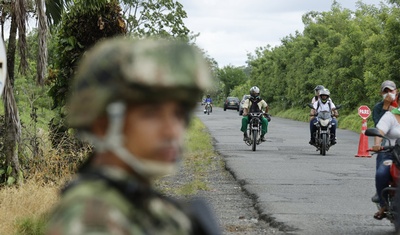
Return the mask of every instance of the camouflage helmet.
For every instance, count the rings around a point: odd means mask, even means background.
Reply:
[[[69,111],[68,122],[71,127],[87,127],[99,116],[104,113],[109,104],[116,101],[122,101],[126,103],[158,102],[166,100],[176,100],[182,102],[189,111],[193,108],[204,90],[210,87],[211,83],[209,71],[206,63],[200,52],[186,43],[175,40],[157,39],[147,39],[137,40],[126,38],[119,37],[111,39],[106,39],[96,45],[84,55],[73,82],[68,107]]]

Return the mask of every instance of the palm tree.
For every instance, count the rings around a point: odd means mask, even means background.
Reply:
[[[10,183],[18,179],[20,171],[17,148],[17,144],[20,139],[21,133],[21,123],[14,95],[15,65],[15,59],[17,48],[17,38],[18,40],[18,50],[21,59],[19,67],[19,71],[23,73],[27,70],[28,66],[26,53],[27,49],[26,40],[26,24],[29,14],[33,13],[37,15],[39,36],[39,48],[37,68],[37,77],[36,84],[43,85],[46,72],[47,58],[47,40],[49,26],[56,25],[60,22],[64,10],[68,7],[75,5],[81,6],[89,11],[98,11],[98,8],[111,1],[107,0],[13,0],[13,1],[0,1],[0,10],[2,11],[0,24],[2,39],[4,35],[3,27],[6,19],[10,20],[10,29],[7,48],[7,63],[8,77],[3,97],[5,113],[5,125],[6,129],[4,149],[4,153],[6,157],[5,166],[12,169],[10,173],[6,175]],[[182,36],[186,37],[189,31],[184,25],[182,19],[186,17],[186,12],[184,12],[180,3],[174,0],[159,0],[155,1],[133,0],[113,0],[112,3],[119,3],[126,7],[125,13],[129,14],[130,10],[127,9],[134,9],[135,13],[140,9],[146,12],[149,24],[145,24],[141,27],[143,18],[135,14],[133,18],[128,16],[126,20],[135,30],[130,29],[130,32],[138,36],[156,34],[161,35]],[[169,32],[164,28],[170,28]]]
[[[22,73],[25,73],[28,67],[26,52],[27,51],[26,36],[26,24],[28,17],[28,7],[34,4],[32,1],[18,0],[13,1],[3,1],[0,5],[0,10],[2,10],[1,19],[1,36],[4,41],[4,23],[6,18],[10,18],[10,29],[6,54],[7,56],[7,68],[8,74],[3,97],[5,114],[5,141],[4,146],[5,166],[8,169],[4,179],[9,183],[13,182],[20,179],[21,171],[19,163],[17,148],[17,144],[20,139],[21,133],[21,124],[19,114],[14,95],[15,66],[15,62],[17,39],[17,31],[18,33],[18,48],[21,59],[19,68]],[[47,42],[46,44],[48,25],[56,23],[61,19],[62,12],[66,3],[72,0],[60,0],[46,1],[46,8],[44,0],[35,0],[36,12],[38,20],[39,38],[39,54],[37,66],[37,84],[42,85],[45,77],[45,72],[47,61]],[[47,9],[46,13],[44,9]]]

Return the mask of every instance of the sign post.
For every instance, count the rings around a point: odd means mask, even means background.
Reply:
[[[368,138],[365,134],[365,132],[367,128],[367,118],[370,116],[371,112],[371,111],[368,106],[363,105],[359,107],[358,112],[359,116],[363,119],[362,124],[359,143],[358,152],[355,156],[356,157],[371,157],[370,153],[368,151]]]

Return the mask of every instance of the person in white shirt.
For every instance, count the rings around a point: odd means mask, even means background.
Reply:
[[[310,115],[315,117],[311,119],[310,124],[310,132],[311,136],[309,144],[314,146],[315,142],[315,133],[317,130],[316,125],[315,127],[316,117],[317,113],[323,111],[329,111],[331,112],[333,117],[332,121],[331,134],[331,138],[330,140],[332,145],[336,144],[336,133],[337,121],[336,117],[340,116],[339,115],[335,105],[330,98],[330,92],[329,90],[324,88],[325,89],[320,90],[319,95],[319,99],[315,102],[313,103],[313,107],[314,107],[311,111]]]
[[[382,145],[386,146],[392,145],[393,147],[396,143],[396,139],[400,138],[400,108],[398,107],[391,110],[392,111],[385,112],[383,116],[380,119],[376,126],[380,133],[389,139],[382,144],[382,138],[378,137],[374,139],[374,144],[372,148],[375,152],[381,150]],[[387,210],[387,206],[383,197],[382,192],[384,188],[388,187],[389,183],[392,178],[390,172],[390,166],[394,161],[394,157],[392,152],[379,152],[380,162],[376,169],[375,182],[377,193],[379,200],[380,209],[374,216],[375,219],[380,220],[386,217],[385,211]],[[397,95],[396,102],[400,101],[399,100]]]

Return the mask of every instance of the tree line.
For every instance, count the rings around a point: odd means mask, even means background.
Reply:
[[[311,11],[303,15],[304,31],[300,32],[296,31],[293,35],[288,35],[281,40],[281,45],[274,47],[268,45],[257,48],[253,54],[248,54],[247,67],[239,67],[227,66],[221,69],[220,74],[224,75],[230,71],[250,71],[247,76],[237,77],[238,83],[224,95],[240,96],[247,94],[250,87],[255,85],[259,86],[262,92],[262,97],[277,110],[301,107],[310,102],[313,95],[313,90],[316,85],[323,85],[330,90],[332,98],[336,104],[343,104],[342,113],[357,112],[357,108],[361,105],[367,105],[372,108],[375,103],[380,100],[380,84],[385,80],[391,80],[400,83],[400,10],[398,1],[389,1],[385,4],[381,3],[379,7],[362,3],[360,0],[355,11],[343,8],[338,2],[333,2],[330,11],[324,12]],[[221,80],[227,79],[223,75]]]

